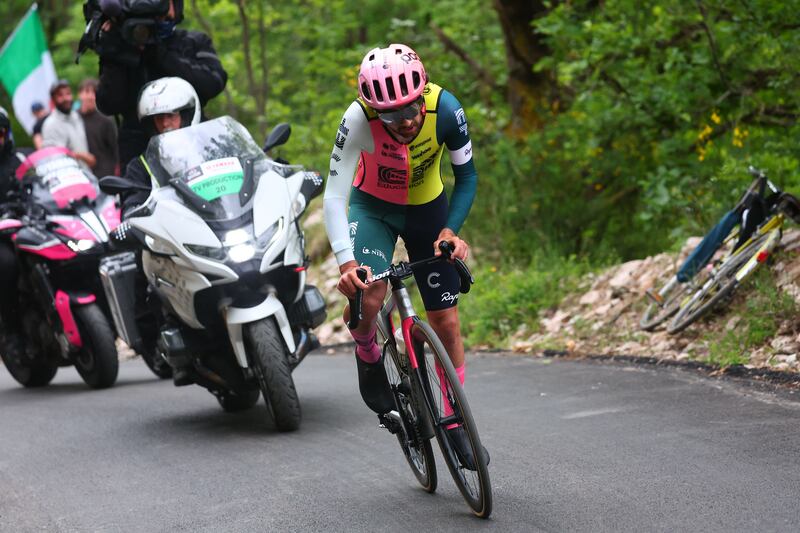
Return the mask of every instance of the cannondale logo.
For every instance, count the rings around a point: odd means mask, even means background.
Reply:
[[[393,185],[405,185],[407,178],[407,171],[403,169],[396,169],[379,165],[378,171],[379,179],[379,183],[386,185],[384,186]]]
[[[442,285],[434,280],[440,277],[440,273],[436,272],[433,272],[428,275],[427,279],[427,283],[429,287],[434,289],[439,287]]]

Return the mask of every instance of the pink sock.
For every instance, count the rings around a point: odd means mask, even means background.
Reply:
[[[376,328],[374,326],[367,334],[360,334],[352,330],[350,332],[357,346],[356,351],[357,356],[364,362],[370,364],[378,362],[381,356],[381,352],[380,349],[375,341]]]
[[[446,397],[446,391],[444,371],[438,364],[436,369],[440,382],[440,386],[443,394],[443,398]],[[456,373],[460,383],[463,387],[465,380],[465,368],[466,364],[455,368]],[[449,402],[445,401],[443,406],[444,414],[444,418],[453,415],[454,411]],[[447,429],[451,429],[458,426],[458,424],[451,424],[445,428]]]

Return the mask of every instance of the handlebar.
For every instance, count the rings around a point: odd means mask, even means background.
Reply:
[[[366,284],[388,278],[402,279],[412,276],[414,268],[440,261],[450,261],[454,248],[452,244],[446,241],[439,242],[439,248],[442,254],[438,256],[433,256],[413,263],[401,262],[395,265],[391,265],[387,270],[373,276],[371,281],[367,281],[367,273],[365,269],[359,267],[356,272],[359,279]],[[452,258],[453,263],[460,280],[460,293],[467,294],[474,283],[474,278],[466,264],[460,258]],[[348,328],[352,330],[358,327],[359,323],[362,318],[363,289],[357,289],[355,298],[349,300],[350,306],[350,318],[348,322]]]

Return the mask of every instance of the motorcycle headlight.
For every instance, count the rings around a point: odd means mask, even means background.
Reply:
[[[220,261],[224,261],[226,257],[225,251],[223,248],[206,246],[200,245],[184,244],[185,248],[194,254],[216,260]]]
[[[228,256],[234,263],[240,263],[250,260],[255,254],[255,247],[249,243],[245,243],[241,244],[238,244],[228,249]]]
[[[95,246],[96,242],[88,239],[80,239],[78,240],[71,240],[67,241],[67,244],[70,249],[75,252],[84,252],[89,250]]]

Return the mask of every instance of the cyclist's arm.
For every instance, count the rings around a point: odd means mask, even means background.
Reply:
[[[330,167],[323,200],[325,224],[329,240],[339,265],[355,259],[351,248],[347,215],[347,200],[361,151],[372,152],[374,146],[367,118],[358,102],[353,102],[345,113],[337,131],[336,138],[330,160]]]
[[[477,173],[472,159],[473,151],[464,110],[458,100],[449,91],[443,90],[439,101],[437,127],[437,137],[442,139],[449,152],[455,180],[455,185],[450,200],[450,206],[446,226],[457,234],[465,221],[473,203],[477,187]]]

